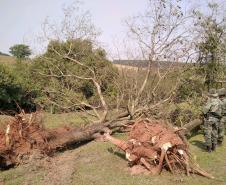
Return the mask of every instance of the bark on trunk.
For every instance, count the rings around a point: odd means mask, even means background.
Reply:
[[[203,121],[199,119],[196,119],[183,126],[184,129],[185,127],[184,134],[186,134],[190,132],[200,126],[203,122]]]
[[[74,129],[69,132],[65,133],[63,133],[60,135],[58,135],[56,139],[52,141],[50,141],[52,144],[53,145],[61,146],[62,147],[76,143],[81,142],[89,141],[93,139],[95,139],[95,134],[97,133],[104,132],[107,127],[113,128],[110,122],[105,122],[107,123],[99,124],[95,124],[90,126],[83,129]],[[181,134],[185,135],[202,124],[202,122],[200,119],[196,119],[187,124],[182,127],[186,130],[183,130],[179,133],[183,133]]]

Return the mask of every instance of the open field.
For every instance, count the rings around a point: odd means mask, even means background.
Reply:
[[[57,154],[53,157],[49,158],[44,158],[35,156],[30,163],[5,171],[0,172],[0,182],[7,185],[26,184],[53,184],[51,185],[60,184],[65,184],[86,185],[90,184],[103,185],[134,185],[138,184],[147,185],[161,185],[165,184],[174,185],[180,184],[187,185],[194,184],[209,185],[222,185],[226,184],[226,143],[215,152],[210,154],[203,150],[203,138],[201,134],[199,134],[189,139],[190,146],[195,158],[202,168],[215,176],[217,180],[211,180],[198,176],[194,176],[188,177],[184,175],[172,175],[168,172],[164,172],[159,176],[151,176],[143,175],[131,176],[128,170],[128,166],[123,153],[117,150],[112,144],[105,142],[98,142],[94,141],[79,147],[68,150]],[[71,114],[61,114],[55,115],[45,114],[43,119],[47,127],[52,127],[61,126],[67,123],[77,125],[82,120],[81,115],[69,113]],[[117,135],[117,137],[122,138],[127,137],[124,135]]]
[[[16,63],[16,59],[13,57],[12,56],[8,56],[0,55],[0,64],[6,64],[6,65],[10,64],[11,65]]]
[[[8,64],[10,66],[16,64],[17,60],[15,57],[11,56],[0,55],[0,64],[3,64],[7,66]],[[31,62],[31,59],[27,59],[23,60],[24,63],[28,63]]]

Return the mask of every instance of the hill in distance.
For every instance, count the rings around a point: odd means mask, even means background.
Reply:
[[[0,51],[0,55],[7,56],[11,56],[8,54],[4,53]]]

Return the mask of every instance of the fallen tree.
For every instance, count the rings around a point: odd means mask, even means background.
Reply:
[[[144,119],[133,123],[128,141],[121,141],[109,135],[109,130],[106,128],[113,128],[113,125],[120,127],[118,124],[112,124],[112,122],[107,122],[103,124],[95,124],[82,129],[82,128],[79,129],[68,127],[59,128],[50,130],[44,128],[40,122],[37,122],[37,118],[38,114],[31,114],[29,117],[24,114],[18,114],[7,125],[6,130],[0,130],[1,139],[0,140],[0,160],[1,158],[0,166],[4,168],[23,163],[27,159],[33,154],[33,152],[38,150],[42,154],[51,156],[56,151],[72,144],[91,140],[103,133],[105,138],[116,145],[126,153],[126,157],[129,161],[135,171],[137,171],[138,167],[145,167],[152,174],[159,174],[164,169],[169,170],[172,174],[184,172],[188,175],[191,173],[195,173],[210,178],[215,178],[199,168],[192,160],[186,140],[183,134],[185,130],[180,128],[175,129],[166,124],[162,121]],[[188,128],[192,128],[192,124],[188,124]]]

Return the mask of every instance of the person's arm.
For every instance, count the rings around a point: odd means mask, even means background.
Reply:
[[[209,99],[206,104],[203,108],[202,112],[205,116],[209,111],[210,110],[212,103],[211,105],[211,100]]]

